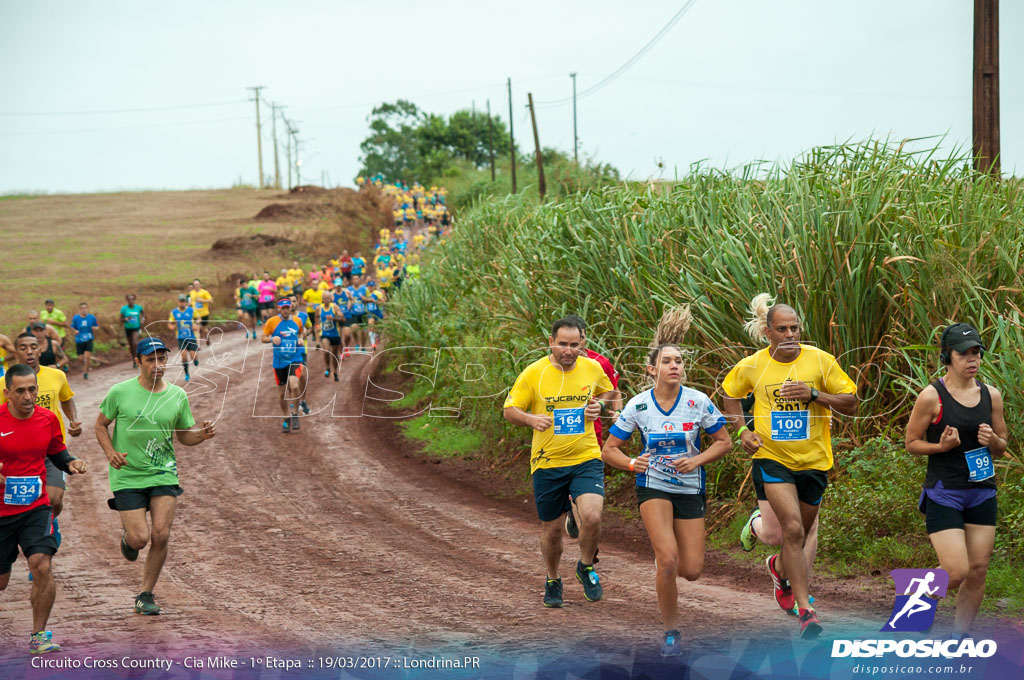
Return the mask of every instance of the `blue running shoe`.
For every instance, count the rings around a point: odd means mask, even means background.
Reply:
[[[663,644],[660,652],[662,657],[678,656],[682,654],[682,650],[679,630],[675,629],[664,632]]]
[[[282,424],[283,432],[283,433],[288,434],[286,433],[290,433],[290,422],[288,418],[285,418]]]
[[[545,593],[543,601],[545,607],[554,608],[559,608],[563,606],[562,583],[561,577],[558,579],[547,579],[545,586]]]

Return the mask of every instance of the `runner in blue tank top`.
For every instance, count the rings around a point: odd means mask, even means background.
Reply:
[[[178,298],[178,306],[172,310],[168,320],[168,326],[170,330],[175,330],[184,373],[185,382],[190,381],[189,366],[190,361],[196,366],[200,365],[197,357],[199,346],[194,330],[195,319],[194,310],[190,305],[190,301],[188,295],[180,294]]]
[[[301,397],[301,377],[304,367],[301,361],[300,349],[304,336],[304,330],[292,314],[292,304],[290,299],[284,298],[277,302],[279,313],[264,324],[261,342],[273,344],[273,368],[276,382],[279,387],[279,403],[284,416],[282,427],[285,434],[300,429],[298,414],[298,403]]]

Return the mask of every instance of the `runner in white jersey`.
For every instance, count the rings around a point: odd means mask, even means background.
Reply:
[[[655,553],[656,563],[656,592],[665,630],[661,653],[664,657],[682,654],[680,631],[676,627],[678,608],[677,577],[693,581],[701,575],[704,563],[706,498],[704,465],[721,458],[732,449],[723,415],[705,394],[683,385],[684,376],[682,350],[674,343],[659,343],[649,353],[646,371],[655,386],[630,399],[610,429],[602,453],[603,460],[611,466],[636,473],[637,497],[641,515]],[[656,334],[656,342],[667,337],[678,341],[689,325],[689,309],[685,306],[666,313]],[[631,459],[620,449],[635,431],[640,431],[642,455]],[[710,435],[712,444],[702,451],[701,433]],[[670,328],[677,332],[665,333]]]

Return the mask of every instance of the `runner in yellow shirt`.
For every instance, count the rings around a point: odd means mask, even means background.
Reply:
[[[293,264],[291,268],[287,270],[287,274],[293,281],[293,291],[295,295],[301,295],[303,291],[304,272],[297,261],[293,261]]]
[[[277,294],[279,299],[286,297],[290,297],[293,293],[294,283],[294,279],[288,275],[288,271],[286,267],[281,269],[281,274],[275,281],[278,289]]]
[[[570,496],[575,502],[580,524],[580,558],[576,567],[576,578],[583,585],[585,600],[592,602],[602,599],[603,590],[593,564],[599,541],[604,492],[604,469],[593,423],[617,394],[599,362],[579,355],[583,331],[571,317],[554,322],[549,340],[550,354],[532,363],[518,376],[504,404],[503,415],[510,423],[531,428],[533,432],[530,463],[536,507],[542,528],[541,549],[547,571],[544,606],[561,607],[563,603],[559,563],[562,552],[562,529],[566,512],[570,510]]]
[[[210,308],[213,298],[209,291],[202,287],[200,279],[193,280],[189,294],[190,304],[193,309],[196,322],[197,335],[197,339],[201,341],[205,337],[207,345],[210,345],[208,324],[210,312]]]
[[[801,322],[796,310],[785,304],[771,305],[770,295],[760,294],[751,302],[752,319],[745,325],[751,336],[769,343],[769,347],[741,360],[723,380],[724,410],[746,453],[753,456],[751,476],[762,513],[762,531],[768,522],[799,529],[782,531],[782,552],[770,556],[767,561],[777,604],[789,615],[796,606],[802,637],[815,638],[823,631],[808,594],[809,559],[806,553],[808,535],[814,524],[833,463],[830,424],[833,411],[845,415],[854,415],[857,409],[856,386],[831,354],[800,342]],[[754,430],[746,428],[740,401],[753,393]]]

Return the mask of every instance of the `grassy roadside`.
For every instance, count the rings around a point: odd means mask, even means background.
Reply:
[[[472,386],[473,393],[500,394],[534,353],[543,350],[547,324],[570,311],[589,319],[591,344],[618,365],[627,394],[635,394],[641,353],[665,307],[689,301],[696,321],[688,339],[690,384],[717,399],[723,370],[754,349],[740,327],[751,296],[767,291],[804,310],[805,338],[836,354],[860,387],[862,418],[837,421],[837,467],[822,518],[821,568],[836,575],[878,572],[883,579],[891,568],[932,566],[935,560],[916,507],[924,463],[907,455],[899,444],[914,395],[937,374],[934,344],[938,329],[953,318],[976,323],[989,343],[982,378],[1001,389],[1008,414],[1024,411],[1019,381],[1024,372],[1024,322],[1019,297],[1024,249],[1024,183],[1014,179],[999,183],[973,175],[962,159],[939,160],[924,154],[910,154],[874,143],[816,149],[788,165],[768,169],[758,166],[731,173],[702,169],[672,187],[617,185],[557,197],[541,205],[533,196],[482,198],[460,217],[451,239],[428,256],[421,281],[403,288],[384,327],[393,347],[489,348],[482,377],[470,387],[463,371],[437,364],[434,398],[448,400]],[[1018,418],[1009,418],[1011,454],[996,464],[1000,482],[1000,520],[986,606],[1018,618],[1024,610],[1024,468],[1017,453],[1024,430]],[[745,460],[733,455],[709,467],[709,531],[729,545],[753,504]],[[482,453],[500,465],[528,448],[528,437],[502,421],[497,398],[462,411],[457,427],[481,433],[487,442],[505,442]],[[607,483],[612,501],[629,486],[612,472]],[[408,350],[403,360],[433,366],[435,361],[420,350]]]

